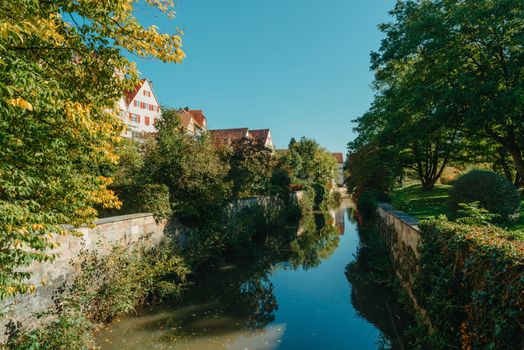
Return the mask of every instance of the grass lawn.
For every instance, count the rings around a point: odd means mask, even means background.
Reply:
[[[426,219],[432,216],[437,216],[442,214],[449,215],[448,201],[448,197],[451,186],[438,184],[432,191],[423,191],[420,184],[413,184],[394,191],[391,196],[391,204],[398,209],[406,212],[420,219]],[[520,220],[513,226],[508,227],[511,230],[524,230],[524,197],[521,202],[520,215]]]
[[[432,191],[424,191],[420,184],[413,184],[394,191],[391,197],[393,206],[400,210],[402,210],[420,219],[426,219],[432,216],[437,216],[442,214],[446,215],[449,213],[448,206],[448,197],[451,186],[446,185],[436,184]]]

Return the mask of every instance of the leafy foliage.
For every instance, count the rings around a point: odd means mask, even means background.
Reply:
[[[399,0],[390,13],[394,20],[379,27],[385,34],[379,50],[371,55],[371,67],[375,72],[375,98],[369,111],[356,120],[358,137],[349,147],[352,154],[366,145],[392,150],[398,155],[397,164],[414,172],[426,190],[431,190],[447,165],[451,163],[459,164],[481,158],[487,160],[517,186],[522,186],[524,140],[521,136],[524,131],[524,119],[521,112],[524,105],[523,89],[524,85],[524,54],[522,34],[524,26],[524,4],[518,1],[506,0],[425,1]]]
[[[19,269],[37,261],[53,259],[53,254],[47,253],[54,245],[48,238],[51,233],[66,233],[61,225],[68,224],[75,226],[93,222],[96,217],[95,205],[110,207],[119,205],[117,198],[107,187],[112,181],[98,172],[99,165],[116,162],[115,148],[122,126],[117,114],[117,101],[124,93],[136,85],[138,77],[135,67],[122,55],[121,49],[145,57],[155,57],[167,62],[181,62],[184,56],[180,34],[161,34],[156,26],[143,27],[134,15],[132,3],[126,0],[110,1],[31,1],[13,0],[0,4],[0,173],[0,299],[32,288],[23,282],[30,276]],[[172,1],[148,0],[148,4],[171,15]]]
[[[168,187],[166,185],[150,184],[144,185],[129,185],[113,186],[111,188],[118,196],[122,203],[121,209],[100,209],[100,217],[106,217],[120,215],[139,213],[153,213],[156,221],[159,222],[168,218],[172,212]]]
[[[456,222],[462,224],[479,226],[488,225],[501,217],[497,214],[494,214],[483,208],[479,207],[480,203],[478,202],[467,203],[460,203],[457,212]]]
[[[524,338],[522,330],[522,319],[524,282],[522,278],[524,271],[524,248],[521,243],[511,242],[506,239],[507,232],[494,226],[474,226],[452,223],[441,217],[422,222],[420,226],[422,237],[420,253],[420,269],[416,276],[414,292],[420,306],[426,310],[439,338],[430,347],[436,349],[446,349],[450,347],[480,349],[518,349],[524,347]]]
[[[354,194],[354,197],[358,198],[360,194],[366,191],[375,190],[384,193],[388,193],[393,186],[396,180],[400,177],[402,168],[399,165],[396,153],[393,149],[380,147],[377,143],[369,143],[354,149],[350,147],[345,165],[348,175],[345,180],[345,184],[349,192]]]
[[[460,203],[467,203],[478,202],[481,207],[492,213],[499,215],[502,220],[507,221],[518,215],[518,210],[520,206],[520,197],[519,193],[512,183],[505,178],[493,172],[478,170],[474,170],[460,177],[454,184],[450,194],[451,210],[456,213]]]
[[[143,174],[144,181],[151,183],[165,184],[169,189],[172,206],[175,216],[190,224],[204,223],[206,221],[216,219],[222,212],[227,200],[230,196],[230,184],[226,180],[229,169],[206,137],[192,137],[179,132],[179,120],[176,109],[165,109],[162,118],[156,125],[158,132],[155,142],[150,142],[146,146]]]
[[[242,138],[232,144],[230,149],[226,150],[224,155],[225,161],[229,163],[229,173],[227,179],[232,182],[232,198],[247,197],[265,194],[269,191],[276,159],[272,156],[272,151],[255,139]]]
[[[306,184],[319,183],[325,186],[334,179],[338,168],[337,163],[333,155],[328,152],[324,149],[314,140],[303,137],[298,141],[291,139],[286,153],[281,158],[283,165],[289,172],[293,183]]]
[[[190,273],[173,240],[165,240],[162,245],[151,250],[146,250],[141,244],[131,251],[116,244],[107,255],[102,257],[98,251],[85,252],[76,263],[79,273],[70,286],[65,286],[55,300],[55,306],[44,315],[51,320],[43,326],[35,329],[22,329],[11,335],[7,345],[12,349],[27,350],[31,349],[62,350],[76,349],[81,350],[91,349],[96,346],[93,333],[98,323],[109,321],[144,304],[147,299],[171,296],[179,296],[186,285],[186,276]]]

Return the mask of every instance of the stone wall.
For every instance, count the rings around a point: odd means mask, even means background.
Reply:
[[[83,227],[74,229],[70,228],[72,234],[52,237],[61,245],[53,252],[59,255],[53,262],[41,263],[36,262],[27,269],[32,276],[28,283],[36,285],[35,293],[15,297],[4,302],[0,307],[0,312],[4,314],[0,321],[0,344],[9,324],[21,324],[28,326],[36,324],[37,320],[34,316],[35,313],[46,311],[51,305],[53,296],[75,273],[72,263],[76,260],[82,250],[92,251],[96,250],[102,256],[108,253],[112,245],[119,244],[130,248],[138,242],[142,242],[152,247],[158,244],[165,237],[165,222],[156,223],[151,213],[142,213],[106,218],[98,220],[94,228]]]
[[[402,286],[411,300],[414,308],[429,328],[433,328],[425,310],[420,307],[413,292],[413,287],[418,270],[418,268],[420,232],[418,225],[418,219],[406,213],[394,209],[394,207],[386,203],[379,203],[377,211],[377,222],[380,234],[390,249],[395,272]]]

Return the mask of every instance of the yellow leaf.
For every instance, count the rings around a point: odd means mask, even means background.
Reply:
[[[12,105],[17,107],[31,111],[33,110],[33,106],[27,101],[20,97],[16,98],[14,98],[9,100],[8,102]]]

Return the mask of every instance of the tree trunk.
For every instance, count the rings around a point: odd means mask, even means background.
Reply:
[[[524,161],[521,152],[516,145],[515,147],[511,147],[508,150],[515,164],[516,170],[517,168],[517,173],[515,181],[515,185],[516,184],[522,185],[519,183],[521,182],[521,178],[520,174],[524,174]],[[519,187],[521,186],[516,186]]]
[[[524,179],[520,174],[519,172],[516,172],[514,183],[515,187],[519,188],[524,186]]]

